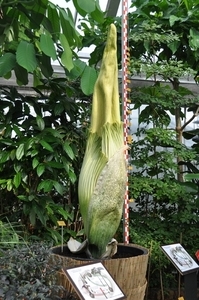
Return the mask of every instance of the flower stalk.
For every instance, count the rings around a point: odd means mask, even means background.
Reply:
[[[118,83],[117,46],[117,33],[115,25],[111,24],[109,30],[99,75],[94,88],[91,118],[91,122],[84,159],[80,173],[78,190],[80,209],[84,224],[85,233],[87,237],[89,250],[93,258],[101,258],[106,250],[107,244],[111,241],[117,230],[121,220],[124,198],[127,176],[126,163],[124,155],[125,146],[124,145],[123,125],[120,115],[120,107]]]

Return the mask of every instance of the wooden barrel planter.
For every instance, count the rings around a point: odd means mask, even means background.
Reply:
[[[103,260],[101,261],[110,274],[118,285],[122,290],[127,297],[127,300],[143,300],[145,295],[146,285],[147,287],[146,274],[147,270],[148,260],[149,253],[147,249],[138,245],[132,244],[124,245],[122,244],[118,244],[118,250],[116,255],[111,259]],[[50,260],[53,265],[60,265],[64,268],[76,266],[94,261],[88,259],[82,254],[77,257],[72,253],[69,250],[67,246],[64,246],[63,249],[59,246],[51,248],[52,255]],[[75,293],[73,287],[68,279],[65,275],[61,268],[57,275],[58,284],[66,288],[70,293]],[[76,299],[79,299],[78,295]]]

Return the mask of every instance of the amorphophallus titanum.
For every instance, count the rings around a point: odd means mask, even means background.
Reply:
[[[84,225],[85,234],[87,238],[89,251],[92,257],[97,258],[103,257],[106,250],[107,244],[111,241],[117,230],[121,219],[124,200],[125,189],[127,176],[126,164],[124,154],[125,147],[124,144],[123,125],[120,115],[120,108],[118,82],[117,45],[117,33],[115,25],[111,24],[109,30],[106,44],[100,69],[99,75],[94,87],[90,129],[84,158],[80,174],[78,190],[80,209]]]

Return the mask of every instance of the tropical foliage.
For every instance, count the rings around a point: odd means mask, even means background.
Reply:
[[[76,186],[84,148],[84,142],[87,126],[90,97],[97,74],[95,69],[79,59],[76,52],[83,47],[82,36],[75,27],[75,20],[70,10],[62,8],[48,1],[13,1],[12,6],[6,1],[1,1],[0,61],[1,67],[0,76],[4,77],[5,86],[1,86],[0,141],[2,150],[0,154],[0,183],[1,205],[1,215],[3,219],[7,217],[12,221],[18,221],[25,225],[29,232],[37,238],[43,235],[58,242],[61,238],[57,224],[57,220],[64,219],[67,223],[68,232],[65,237],[75,233],[69,229],[74,229],[73,222],[78,215],[76,215],[78,203]],[[100,9],[97,1],[92,0],[84,7],[80,1],[73,1],[78,13],[85,19],[88,14],[102,23],[104,14]],[[56,59],[63,77],[59,78],[54,76],[53,63]],[[22,86],[34,87],[30,92],[25,94],[17,89],[17,85]],[[9,79],[15,75],[16,81],[16,87],[9,87]]]
[[[66,93],[66,85],[65,81],[56,79],[45,85],[46,90],[51,90],[48,96],[40,91],[40,95],[24,96],[17,91],[16,88],[1,88],[2,100],[0,103],[3,112],[1,122],[1,137],[0,142],[2,151],[0,154],[0,171],[1,177],[0,181],[1,191],[0,189],[1,198],[6,200],[2,205],[1,210],[2,216],[7,217],[12,221],[16,221],[18,219],[30,229],[32,233],[38,234],[42,233],[41,227],[49,228],[50,237],[60,241],[59,235],[52,226],[57,226],[57,220],[62,218],[71,222],[74,217],[74,211],[73,207],[77,206],[76,185],[79,166],[83,152],[80,147],[84,144],[84,139],[85,131],[83,125],[82,129],[78,128],[84,120],[85,115],[83,106],[83,100],[76,103],[76,99],[80,94],[75,87],[70,86]]]
[[[1,282],[0,291],[0,295],[1,299],[23,299],[38,300],[45,299],[54,300],[52,299],[72,300],[76,299],[74,295],[61,286],[57,285],[55,279],[57,270],[62,266],[58,265],[54,266],[49,264],[50,256],[49,244],[35,243],[32,245],[25,244],[20,247],[15,245],[15,248],[11,248],[6,250],[2,247],[0,250],[0,278]]]
[[[138,127],[133,133],[134,141],[131,148],[131,162],[133,166],[133,171],[129,177],[130,183],[130,195],[136,203],[130,211],[130,231],[131,241],[138,242],[144,244],[152,250],[153,279],[151,284],[156,287],[157,279],[163,276],[164,287],[169,287],[178,285],[174,279],[168,281],[168,269],[172,268],[161,252],[157,250],[160,245],[178,242],[182,243],[193,257],[196,250],[199,237],[197,232],[199,204],[198,197],[198,186],[197,177],[194,182],[184,180],[184,175],[188,172],[198,173],[198,130],[188,130],[190,123],[194,121],[198,115],[198,96],[182,85],[182,78],[194,78],[197,82],[199,44],[197,44],[198,34],[197,28],[198,8],[196,1],[180,1],[177,6],[175,1],[132,1],[134,10],[129,16],[130,27],[129,42],[131,57],[130,71],[132,75],[140,74],[150,80],[142,87],[133,88],[131,94],[132,108],[139,111]]]
[[[18,85],[27,85],[30,79],[29,73],[33,76],[34,85],[37,86],[40,82],[41,78],[51,78],[53,74],[52,62],[57,61],[62,68],[64,73],[69,76],[78,76],[82,75],[82,79],[81,83],[83,90],[87,93],[91,92],[96,76],[95,70],[88,66],[84,62],[79,60],[76,52],[83,47],[82,41],[82,37],[76,28],[73,15],[69,8],[65,9],[47,0],[37,1],[16,1],[12,1],[12,7],[9,1],[1,1],[0,36],[1,36],[0,47],[0,63],[1,65],[0,76],[9,79],[14,71]],[[74,1],[73,3],[78,13],[83,17],[90,14],[95,21],[102,22],[104,14],[100,9],[98,2],[94,0],[90,0],[87,5],[83,5],[81,1]],[[90,80],[90,85],[85,87],[85,78]],[[69,74],[72,69],[72,74]]]
[[[1,4],[0,33],[0,76],[8,80],[15,74],[17,86],[34,85],[34,90],[27,95],[15,88],[2,87],[0,106],[0,142],[2,151],[0,153],[0,177],[1,219],[23,223],[31,234],[38,238],[44,235],[46,239],[54,239],[57,243],[61,238],[56,220],[62,219],[66,220],[65,239],[80,229],[72,231],[75,219],[73,207],[77,208],[77,184],[79,171],[82,161],[89,120],[90,98],[97,75],[97,64],[101,58],[108,26],[112,21],[116,24],[118,32],[118,49],[121,49],[121,18],[110,19],[100,10],[98,1],[91,0],[87,1],[72,0],[81,18],[78,30],[75,26],[71,10],[61,8],[47,0],[37,1],[12,1],[12,7],[8,1],[2,0]],[[132,5],[133,9],[129,15],[129,45],[131,57],[129,69],[132,75],[140,75],[152,80],[152,85],[147,84],[143,87],[133,88],[130,97],[132,101],[131,109],[140,111],[138,128],[133,131],[133,143],[129,153],[133,170],[129,176],[129,187],[130,197],[135,201],[130,212],[130,241],[141,244],[152,249],[149,286],[160,287],[160,274],[164,279],[164,286],[171,287],[172,283],[176,287],[177,276],[173,274],[174,270],[160,250],[159,245],[181,241],[192,256],[199,243],[198,229],[199,189],[198,173],[199,149],[198,128],[190,130],[188,125],[193,121],[197,122],[199,97],[181,84],[182,78],[194,78],[198,83],[199,59],[198,25],[199,13],[199,3],[195,0],[164,0],[158,1],[144,0],[133,0]],[[79,59],[76,53],[85,46],[96,45],[88,64]],[[52,64],[56,59],[63,72],[63,78],[55,78]],[[121,54],[117,53],[119,65]],[[189,141],[189,146],[184,145]]]

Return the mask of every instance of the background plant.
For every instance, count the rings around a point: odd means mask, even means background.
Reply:
[[[43,86],[43,92],[37,88],[38,94],[31,96],[24,96],[18,93],[15,88],[8,89],[2,88],[2,100],[0,103],[3,112],[0,124],[1,128],[1,137],[0,142],[3,151],[0,153],[1,197],[5,199],[6,205],[2,205],[0,213],[15,222],[19,220],[29,228],[35,234],[40,234],[42,232],[41,225],[45,227],[49,233],[49,237],[60,240],[60,234],[53,229],[57,224],[57,220],[62,219],[72,222],[74,218],[74,209],[77,205],[76,183],[77,179],[76,174],[79,174],[79,161],[83,155],[81,147],[84,142],[85,129],[82,123],[86,121],[86,112],[83,106],[84,101],[89,102],[89,98],[78,99],[80,95],[80,91],[75,92],[75,88],[64,85],[62,79],[51,80]]]
[[[81,74],[81,84],[85,92],[91,91],[96,78],[96,73],[94,69],[79,59],[76,52],[83,47],[81,35],[76,28],[73,16],[69,8],[65,9],[46,0],[38,1],[13,1],[11,7],[9,2],[3,0],[1,3],[1,18],[0,22],[1,26],[0,34],[1,38],[0,47],[0,56],[1,67],[0,76],[9,79],[14,72],[18,85],[27,85],[30,80],[30,73],[33,78],[34,86],[38,85],[43,77],[48,78],[52,77],[53,73],[52,61],[57,61],[65,74],[68,75],[72,69],[76,73]],[[86,7],[79,1],[72,1],[77,11],[81,16],[86,17],[89,13],[95,21],[102,22],[104,14],[100,9],[98,1],[91,0]],[[89,86],[84,81],[89,78],[90,83]]]
[[[16,78],[16,86],[31,85],[35,88],[27,95],[21,94],[17,88],[1,86],[0,141],[1,145],[0,162],[0,173],[1,217],[5,222],[5,217],[9,218],[11,222],[19,222],[26,226],[27,232],[36,238],[42,237],[44,233],[46,239],[53,239],[58,243],[61,239],[57,225],[57,220],[64,219],[67,224],[66,237],[77,234],[71,228],[78,228],[72,223],[77,221],[78,204],[76,187],[84,146],[90,100],[89,96],[92,92],[93,86],[98,73],[93,66],[89,66],[78,58],[76,52],[83,47],[82,36],[76,28],[73,16],[69,9],[64,9],[48,1],[14,1],[11,7],[7,1],[1,1],[0,59],[1,67],[0,75],[8,80],[14,74]],[[74,1],[77,12],[85,18],[89,14],[99,22],[103,22],[103,13],[100,9],[98,2],[93,0],[89,2],[86,8]],[[56,59],[64,75],[63,78],[55,78],[52,64]]]
[[[138,127],[133,132],[133,142],[130,153],[133,170],[129,175],[129,184],[130,198],[135,201],[130,210],[130,241],[144,246],[152,250],[151,255],[151,265],[149,277],[149,287],[161,288],[160,273],[163,279],[163,288],[167,289],[176,288],[178,279],[174,268],[164,256],[160,249],[160,245],[181,242],[193,257],[198,243],[197,227],[198,223],[198,179],[193,177],[193,182],[184,182],[184,173],[189,172],[198,173],[197,164],[198,159],[197,144],[198,130],[187,131],[187,126],[198,116],[198,97],[191,91],[181,86],[181,77],[196,77],[198,60],[197,54],[199,46],[192,47],[192,42],[195,43],[197,36],[193,34],[197,28],[195,21],[197,14],[195,7],[196,3],[191,2],[188,8],[182,0],[178,5],[171,1],[162,1],[158,2],[148,1],[131,1],[135,11],[129,14],[129,46],[131,54],[131,63],[130,67],[132,76],[137,75],[153,80],[152,86],[147,81],[144,87],[133,88],[130,95],[132,102],[132,108],[139,111]],[[183,143],[183,138],[195,141],[192,147],[186,147]],[[192,112],[190,119],[186,119],[186,111]]]
[[[58,241],[61,235],[54,230],[57,219],[62,217],[70,223],[74,220],[72,207],[77,206],[76,185],[85,137],[88,119],[87,114],[90,108],[90,96],[97,73],[95,67],[100,60],[106,34],[107,25],[114,21],[105,17],[96,2],[88,14],[83,7],[76,7],[82,18],[80,27],[84,30],[82,36],[74,28],[73,19],[69,11],[65,12],[49,2],[42,1],[41,10],[36,0],[34,7],[30,2],[16,2],[12,9],[6,1],[2,1],[3,16],[0,20],[1,26],[1,52],[2,76],[7,79],[14,71],[19,85],[26,84],[33,74],[36,93],[35,97],[22,95],[14,89],[3,88],[1,102],[1,137],[0,142],[3,150],[0,155],[1,189],[1,219],[7,216],[13,221],[22,221],[37,238],[41,236],[41,228],[46,227],[47,231],[46,237],[53,238]],[[198,3],[194,1],[147,1],[136,0],[131,2],[134,9],[129,15],[129,46],[131,54],[130,75],[146,74],[146,78],[153,78],[153,85],[131,90],[132,108],[140,110],[138,129],[133,132],[133,142],[130,154],[132,159],[133,171],[129,177],[130,197],[134,199],[136,204],[130,212],[130,241],[152,248],[151,268],[149,287],[160,287],[159,274],[163,271],[164,287],[176,286],[176,275],[172,276],[173,269],[159,249],[159,245],[180,241],[193,257],[198,244],[198,178],[193,178],[189,181],[184,182],[184,174],[198,174],[198,129],[188,130],[188,124],[198,116],[198,98],[193,92],[181,86],[181,77],[193,77],[198,81]],[[76,56],[74,49],[93,44],[97,45],[87,65]],[[64,79],[53,78],[53,70],[50,60],[51,56],[59,60],[64,72]],[[19,43],[22,37],[24,44],[31,44],[27,62],[36,61],[32,68],[21,60],[19,55],[24,50]],[[121,18],[114,18],[118,33],[118,49],[121,49]],[[70,29],[74,39],[64,43],[60,32]],[[72,52],[68,51],[67,63],[62,55],[69,43]],[[21,22],[12,23],[13,15],[17,15]],[[189,148],[182,144],[184,139],[191,142]],[[189,120],[185,119],[187,111],[193,113]],[[66,232],[66,238],[75,231]],[[47,52],[48,41],[51,53]],[[171,117],[175,121],[175,125],[171,124]],[[120,63],[120,53],[118,53],[118,63]],[[68,146],[63,147],[66,141]]]
[[[32,300],[41,299],[53,299],[51,300],[60,299],[68,299],[72,300],[76,298],[64,289],[64,288],[56,284],[56,271],[62,266],[54,266],[50,264],[50,257],[49,244],[35,243],[33,245],[27,244],[23,246],[5,250],[0,248],[0,278],[1,282],[0,291],[0,295],[1,299],[8,299],[12,300],[17,299],[23,300],[28,299]]]
[[[132,1],[135,10],[129,14],[130,24],[130,33],[131,69],[132,75],[139,74],[153,80],[152,85],[148,84],[143,87],[132,89],[131,98],[133,103],[132,108],[140,110],[137,130],[133,133],[134,141],[131,148],[131,162],[133,166],[133,170],[129,177],[130,195],[135,201],[130,213],[130,231],[131,241],[140,243],[146,246],[166,244],[181,242],[193,257],[197,246],[198,236],[197,231],[198,221],[198,202],[197,198],[198,188],[193,182],[184,182],[184,175],[187,171],[195,172],[197,168],[198,155],[196,146],[185,146],[182,139],[187,137],[187,126],[198,116],[198,97],[191,91],[181,85],[181,77],[191,76],[197,78],[198,62],[198,46],[196,42],[197,34],[197,29],[195,21],[198,13],[195,9],[198,5],[192,1],[188,7],[182,0],[178,5],[172,1],[161,1],[157,3],[150,1]],[[168,273],[172,274],[174,270],[168,260],[165,260],[159,248],[159,258],[157,258],[157,246],[155,252],[151,257],[151,286],[157,287],[157,282],[160,287],[160,281],[156,280],[162,271],[164,288],[176,287],[176,274],[169,278]],[[192,116],[187,119],[186,112],[192,112]]]

